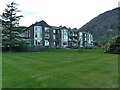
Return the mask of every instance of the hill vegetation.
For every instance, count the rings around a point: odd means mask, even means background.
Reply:
[[[120,10],[120,8],[116,8],[114,9],[101,14],[98,16],[94,18],[89,22],[83,26],[78,30],[82,31],[91,32],[94,36],[94,40],[100,44],[104,44],[107,40],[117,35],[118,35],[118,21],[119,17],[118,19],[119,13],[118,13]]]

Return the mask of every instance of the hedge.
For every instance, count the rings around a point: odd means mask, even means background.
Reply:
[[[105,44],[104,51],[107,53],[120,54],[120,35],[118,36],[116,36],[111,39]]]
[[[35,46],[21,47],[15,46],[17,47],[12,47],[14,53],[15,52],[34,52],[46,50],[51,49],[48,47]],[[3,47],[2,50],[3,52],[8,51],[9,51],[9,47]]]

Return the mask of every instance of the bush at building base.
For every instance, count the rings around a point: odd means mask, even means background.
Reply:
[[[116,36],[109,40],[105,45],[105,52],[107,53],[120,54],[120,35],[118,36]]]

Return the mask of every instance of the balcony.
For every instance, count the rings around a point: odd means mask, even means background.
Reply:
[[[49,40],[49,37],[45,37],[46,40]]]

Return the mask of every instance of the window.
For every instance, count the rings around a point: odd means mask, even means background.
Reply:
[[[79,35],[82,36],[82,32],[79,32]]]
[[[42,27],[41,26],[37,26],[37,31],[40,32],[42,31]]]
[[[68,39],[68,35],[64,34],[63,37],[64,41],[67,41]]]
[[[64,30],[64,34],[68,34],[68,31],[66,30]]]
[[[45,46],[49,46],[49,41],[47,40],[45,40]]]
[[[37,26],[35,26],[35,30],[37,31]]]
[[[63,45],[67,45],[66,41],[65,43],[64,41]]]
[[[37,44],[37,39],[36,41],[36,46]]]
[[[40,40],[37,40],[38,44],[39,46],[40,44]]]
[[[53,35],[53,39],[55,39],[55,35]]]
[[[40,26],[34,26],[34,38],[42,39],[42,27]]]
[[[40,26],[34,26],[34,31],[37,32],[41,32],[42,31],[42,27]]]
[[[47,33],[46,32],[45,37],[49,37],[49,34]]]
[[[56,45],[55,41],[54,44],[55,45]]]
[[[40,34],[41,33],[37,32],[37,37],[40,38]]]
[[[56,33],[56,30],[53,30],[53,33]]]
[[[35,33],[35,38],[37,38],[37,33]]]
[[[45,35],[45,39],[49,39],[49,34],[47,32]]]
[[[28,34],[30,38],[30,30],[28,33]]]
[[[49,31],[49,27],[45,27],[44,29],[45,31]]]
[[[64,41],[68,41],[68,31],[67,30],[62,30],[61,32],[63,42]]]

